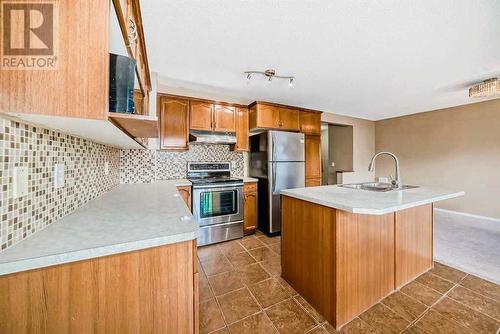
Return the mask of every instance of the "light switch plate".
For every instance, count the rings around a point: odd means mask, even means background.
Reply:
[[[18,166],[14,168],[13,181],[13,198],[15,199],[24,196],[28,194],[28,167],[24,166]]]
[[[59,163],[54,165],[54,188],[60,188],[64,187],[65,182],[65,178],[64,171],[65,167],[64,163]]]

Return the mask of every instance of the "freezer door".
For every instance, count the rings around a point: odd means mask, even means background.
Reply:
[[[287,132],[279,131],[268,131],[268,143],[269,161],[277,162],[280,161],[284,162],[293,161],[305,161],[304,134],[300,133]]]
[[[270,201],[269,205],[270,209],[269,211],[270,229],[269,233],[275,233],[280,231],[281,226],[280,222],[281,218],[280,213],[280,190],[305,187],[305,166],[304,162],[275,162],[269,165],[269,201]]]

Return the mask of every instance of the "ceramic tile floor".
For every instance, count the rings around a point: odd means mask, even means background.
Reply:
[[[226,334],[231,333],[284,333],[288,334],[301,333],[319,334],[337,333],[317,312],[280,277],[280,237],[270,238],[261,233],[238,240],[199,248],[198,252],[200,272],[200,333]],[[449,333],[500,333],[500,286],[436,262],[434,269],[405,286],[365,312],[342,328],[339,333],[401,333],[416,334]]]

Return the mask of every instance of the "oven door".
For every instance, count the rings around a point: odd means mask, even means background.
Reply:
[[[193,213],[201,227],[204,226],[239,221],[243,221],[243,185],[225,184],[216,185],[213,184],[209,185],[199,185],[193,186]]]

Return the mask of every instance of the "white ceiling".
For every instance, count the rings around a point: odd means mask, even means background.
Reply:
[[[469,98],[465,84],[500,75],[500,0],[384,0],[372,1],[350,0],[167,0],[142,0],[142,11],[151,70],[159,73],[160,85],[167,85],[173,90],[193,90],[233,97],[243,102],[262,100],[305,107],[357,117],[374,120],[481,101]],[[296,76],[295,87],[290,89],[286,81],[276,81],[269,87],[263,79],[255,78],[247,85],[243,72],[247,70],[263,70],[274,67],[278,74]]]

